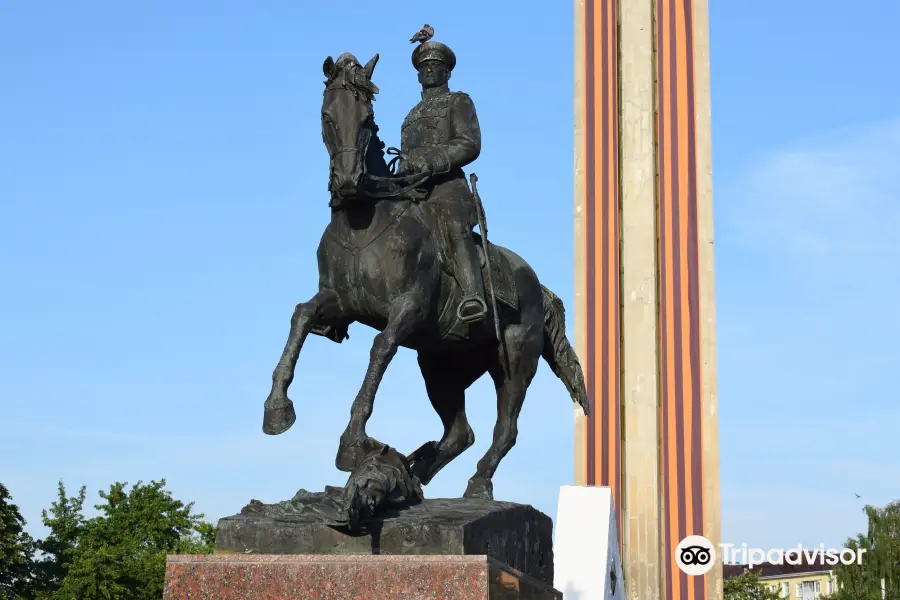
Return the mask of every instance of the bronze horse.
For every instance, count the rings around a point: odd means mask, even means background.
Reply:
[[[441,440],[428,442],[407,457],[412,472],[426,485],[438,471],[474,443],[474,435],[465,416],[465,391],[487,372],[495,383],[498,414],[492,443],[468,483],[464,497],[493,498],[492,478],[500,462],[516,442],[518,417],[541,356],[587,414],[590,406],[579,361],[565,334],[562,300],[542,285],[531,267],[511,250],[489,245],[495,276],[497,297],[506,301],[496,303],[501,336],[498,341],[491,313],[481,324],[459,324],[455,308],[463,296],[443,257],[441,238],[413,188],[419,188],[429,176],[394,177],[385,161],[384,146],[378,137],[371,103],[378,90],[371,80],[378,55],[363,66],[349,53],[334,60],[328,56],[323,66],[326,81],[322,109],[323,140],[330,156],[331,219],[318,246],[319,290],[309,301],[296,305],[284,351],[273,373],[273,387],[265,403],[263,431],[274,436],[288,430],[297,417],[287,394],[304,340],[312,332],[341,343],[351,322],[360,322],[377,330],[363,383],[352,405],[350,422],[342,435],[336,459],[336,468],[349,473],[382,444],[366,435],[365,426],[372,413],[376,391],[393,356],[401,346],[415,350],[429,399],[445,426]]]

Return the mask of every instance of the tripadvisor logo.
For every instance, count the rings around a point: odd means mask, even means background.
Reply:
[[[828,549],[822,544],[817,548],[804,548],[802,544],[790,549],[772,548],[767,551],[759,548],[752,548],[744,544],[738,548],[733,544],[721,544],[721,563],[726,564],[740,564],[750,568],[765,563],[779,565],[819,564],[833,566],[839,563],[844,565],[861,564],[865,549]],[[711,570],[717,559],[715,547],[710,540],[702,536],[693,535],[685,538],[676,546],[674,558],[681,571],[690,576],[702,576]]]
[[[714,545],[706,537],[695,535],[684,538],[675,549],[675,560],[681,571],[691,576],[701,576],[710,571],[716,562],[716,553]]]

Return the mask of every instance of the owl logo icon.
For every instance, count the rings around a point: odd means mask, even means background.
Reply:
[[[710,571],[715,564],[716,554],[714,546],[709,540],[702,536],[693,535],[685,538],[678,544],[675,550],[675,560],[679,568],[689,576],[701,576]]]

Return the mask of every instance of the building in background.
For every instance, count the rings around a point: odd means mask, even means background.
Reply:
[[[803,557],[799,564],[779,564],[765,563],[755,566],[750,570],[759,574],[761,583],[787,600],[815,600],[823,596],[837,591],[836,577],[832,566],[825,564],[820,560],[809,562]],[[747,569],[747,565],[723,565],[723,580],[728,580],[741,574]]]

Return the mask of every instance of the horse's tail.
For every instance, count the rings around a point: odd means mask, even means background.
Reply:
[[[582,407],[585,414],[589,415],[591,411],[591,405],[586,388],[582,369],[578,358],[565,333],[565,311],[563,303],[560,298],[547,288],[542,285],[544,317],[544,345],[542,356],[556,376],[563,382],[574,402]]]

